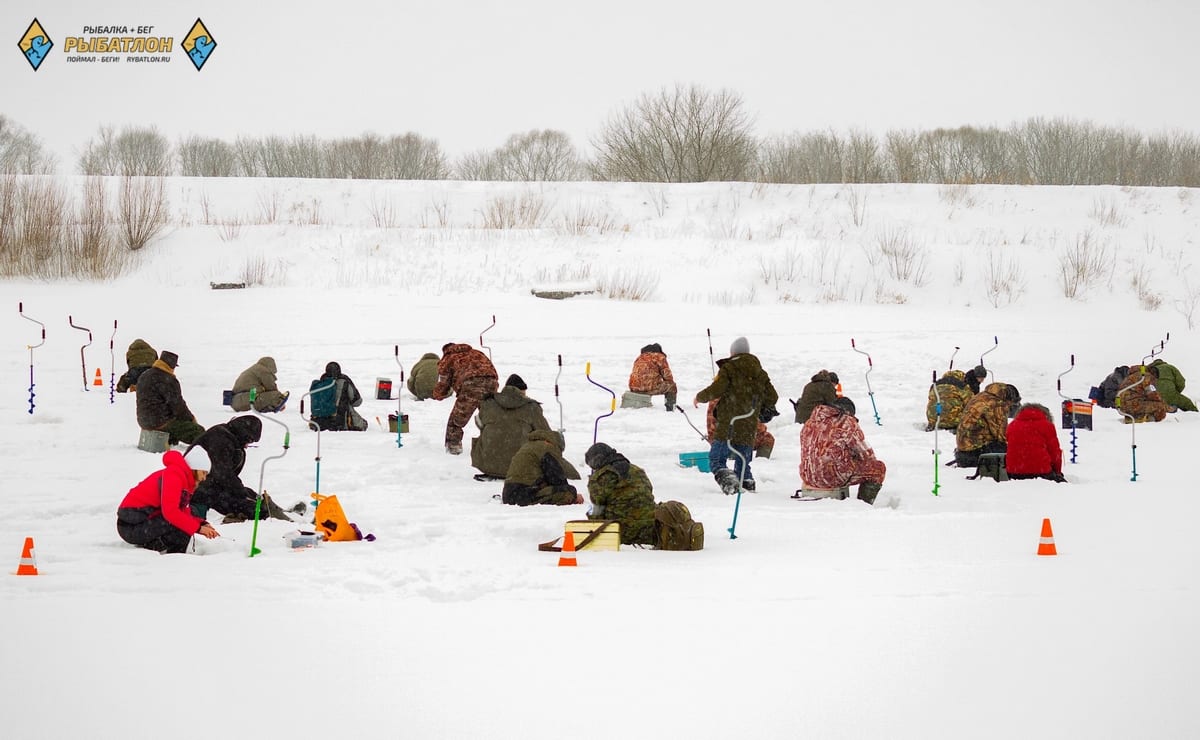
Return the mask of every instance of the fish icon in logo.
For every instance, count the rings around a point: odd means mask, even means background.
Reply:
[[[53,47],[53,42],[42,27],[36,17],[30,25],[18,44],[27,60],[36,72],[46,56]]]
[[[182,43],[183,48],[198,71],[202,68],[215,48],[217,43],[203,23],[198,17]]]

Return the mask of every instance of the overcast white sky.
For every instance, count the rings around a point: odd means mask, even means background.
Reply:
[[[306,133],[326,136],[413,131],[437,139],[449,154],[498,145],[511,133],[536,128],[564,129],[582,147],[608,114],[639,94],[679,82],[731,88],[741,94],[760,134],[834,127],[884,131],[890,128],[1006,124],[1033,116],[1068,116],[1155,132],[1170,128],[1200,132],[1195,40],[1200,29],[1200,4],[1189,0],[1083,1],[862,0],[858,2],[655,0],[510,0],[503,2],[345,0],[317,4],[260,0],[185,2],[30,2],[6,0],[0,12],[0,112],[39,134],[65,160],[102,125],[153,124],[172,138],[191,133],[221,136]],[[155,34],[176,37],[176,59],[168,64],[67,64],[63,40],[90,24],[155,25]],[[178,46],[197,16],[203,19],[219,46],[198,73]],[[40,70],[33,72],[16,44],[36,16],[56,44]]]

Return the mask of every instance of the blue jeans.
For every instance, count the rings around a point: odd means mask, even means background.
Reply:
[[[753,480],[750,464],[753,453],[752,447],[748,445],[732,445],[726,440],[712,440],[709,455],[710,470],[714,473],[727,468],[727,460],[730,455],[731,448],[742,455],[745,461],[744,478],[742,468],[742,460],[737,455],[733,455],[734,467],[734,472],[740,480]]]

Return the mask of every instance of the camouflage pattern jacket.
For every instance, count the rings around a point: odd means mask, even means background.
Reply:
[[[498,374],[490,359],[483,353],[465,344],[449,344],[445,349],[442,357],[437,366],[438,379],[430,397],[437,401],[447,398],[452,390],[457,394],[460,390],[463,382],[472,378],[485,377],[498,380]]]
[[[677,394],[677,386],[668,363],[666,355],[662,353],[660,345],[652,344],[643,348],[641,353],[634,362],[628,382],[630,391],[649,395],[666,394]]]
[[[992,442],[1006,443],[1006,435],[1010,402],[1004,398],[1005,383],[991,383],[980,393],[974,396],[967,402],[957,429],[956,438],[956,449],[964,451],[977,450]]]
[[[480,430],[480,435],[473,439],[471,447],[471,464],[483,473],[496,476],[505,476],[514,456],[526,441],[528,433],[535,431],[550,431],[550,427],[544,416],[540,403],[530,398],[516,386],[505,386],[499,393],[484,395],[475,421]]]
[[[1135,422],[1161,421],[1167,417],[1167,404],[1156,389],[1156,379],[1151,371],[1143,375],[1138,366],[1130,366],[1130,373],[1122,383],[1117,395],[1115,407],[1120,411],[1133,417]]]
[[[941,429],[954,429],[958,427],[967,404],[975,394],[968,385],[964,371],[951,370],[936,381],[936,389],[931,385],[928,396],[926,413],[928,425],[932,426],[936,422]],[[938,421],[937,405],[939,395],[941,403],[940,421]]]
[[[794,404],[795,412],[795,422],[803,424],[808,420],[813,410],[819,405],[831,402],[837,398],[836,385],[832,382],[832,378],[827,370],[822,370],[812,376],[810,383],[806,384],[798,401]]]
[[[407,388],[416,398],[423,400],[431,397],[438,378],[438,372],[437,368],[439,357],[435,354],[431,352],[425,354],[411,367],[407,380]]]
[[[654,528],[655,518],[655,505],[652,485],[644,471],[617,453],[593,470],[588,482],[589,495],[593,506],[587,518],[598,520],[616,520],[620,522],[621,544],[655,545],[656,541]]]
[[[117,382],[116,391],[122,393],[134,390],[140,375],[158,359],[157,351],[145,341],[139,338],[134,340],[129,346],[126,353],[127,371]]]
[[[867,443],[857,420],[840,409],[829,405],[821,405],[816,407],[803,427],[800,434],[801,456],[799,471],[801,479],[806,486],[823,490],[834,489],[848,485],[855,473],[859,471],[865,461],[871,461],[876,459],[872,449]]]
[[[718,361],[718,375],[711,384],[697,394],[696,399],[703,404],[715,399],[718,403],[715,411],[716,427],[710,439],[715,440],[727,440],[738,446],[753,446],[762,409],[773,408],[778,400],[778,395],[757,357],[748,352]],[[748,411],[752,411],[751,415],[738,421],[731,430],[731,419]]]
[[[528,433],[525,442],[515,454],[508,468],[502,494],[503,503],[523,506],[537,504],[562,505],[575,504],[577,495],[575,489],[568,484],[568,480],[579,480],[581,476],[577,469],[562,456],[565,446],[562,435],[552,430],[539,430]]]
[[[142,374],[138,382],[136,405],[136,418],[141,429],[160,430],[173,420],[194,421],[194,416],[183,399],[180,384],[171,368],[160,360],[156,360],[151,367]]]

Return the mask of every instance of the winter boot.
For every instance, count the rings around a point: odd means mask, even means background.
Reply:
[[[751,492],[756,492],[756,485],[755,480],[751,478],[746,478],[742,483],[742,487],[744,491]]]
[[[857,497],[869,505],[874,505],[876,497],[881,489],[882,483],[868,482],[860,483]]]
[[[764,443],[754,450],[754,454],[755,458],[768,459],[770,458],[773,451],[773,444]]]
[[[261,520],[268,517],[285,521],[292,521],[285,511],[277,504],[264,491],[262,504],[259,515]]]
[[[665,409],[669,412],[673,411],[676,405],[677,395],[675,394],[665,394]]]
[[[445,448],[447,453],[453,455],[459,455],[463,453],[463,448],[461,444],[457,443],[447,443]]]
[[[734,472],[726,468],[718,470],[714,473],[714,477],[723,492],[727,495],[737,494],[738,490],[738,478]]]

